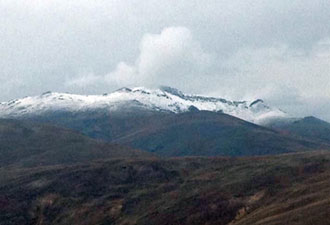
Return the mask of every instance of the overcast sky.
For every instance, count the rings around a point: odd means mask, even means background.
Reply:
[[[84,94],[101,94],[125,86],[132,87],[137,86],[156,87],[160,85],[169,85],[188,93],[195,93],[223,97],[235,100],[262,98],[272,105],[279,107],[295,116],[313,115],[330,121],[330,0],[168,0],[164,1],[150,0],[0,0],[0,101],[32,95],[37,95],[48,90]]]

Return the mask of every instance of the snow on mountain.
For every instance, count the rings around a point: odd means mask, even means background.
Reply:
[[[207,97],[195,95],[187,95],[176,89],[168,87],[163,87],[153,90],[140,87],[132,89],[123,88],[109,94],[97,95],[81,95],[62,93],[47,92],[39,96],[28,97],[0,103],[0,117],[7,118],[15,118],[19,117],[40,115],[52,111],[62,111],[79,112],[91,110],[104,109],[110,112],[120,111],[123,105],[128,108],[138,105],[144,109],[156,111],[165,111],[177,113],[185,112],[194,109],[212,111],[219,111],[258,124],[266,123],[268,120],[289,117],[286,113],[276,108],[269,107],[260,99],[251,102],[245,101],[229,101],[221,98]]]

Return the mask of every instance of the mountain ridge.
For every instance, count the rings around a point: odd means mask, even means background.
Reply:
[[[86,111],[100,109],[107,111],[110,113],[119,111],[124,107],[127,109],[137,107],[145,111],[162,111],[174,113],[180,113],[190,111],[191,107],[202,110],[217,112],[222,112],[256,124],[263,124],[270,120],[275,119],[287,118],[288,114],[279,109],[266,105],[264,101],[260,99],[253,101],[232,101],[221,98],[185,94],[177,89],[165,86],[162,86],[158,89],[149,89],[141,87],[133,88],[121,88],[114,92],[101,95],[81,95],[53,92],[46,92],[38,96],[28,97],[0,103],[0,117],[7,118],[27,117],[33,115],[38,115],[52,111],[67,111],[71,112]]]

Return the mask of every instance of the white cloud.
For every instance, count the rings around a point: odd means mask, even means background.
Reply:
[[[114,71],[108,74],[104,77],[104,80],[109,83],[111,82],[115,82],[117,86],[134,86],[136,83],[138,73],[137,72],[135,67],[133,66],[128,65],[124,62],[120,62]]]
[[[184,27],[169,27],[162,30],[161,34],[145,34],[140,44],[140,52],[134,64],[130,64],[126,62],[121,62],[117,65],[115,70],[102,77],[89,74],[74,79],[67,82],[68,85],[76,85],[79,87],[90,85],[94,83],[105,82],[111,84],[115,83],[119,86],[148,86],[171,85],[176,85],[183,81],[192,80],[192,76],[201,77],[213,66],[214,60],[210,54],[204,52],[198,42],[194,40],[191,31]],[[187,82],[186,85],[191,85],[191,82]]]
[[[232,83],[240,81],[245,88],[241,91],[241,95],[257,93],[262,89],[276,86],[280,86],[298,90],[302,96],[325,96],[330,97],[330,44],[326,41],[319,41],[309,52],[304,52],[292,49],[284,45],[265,48],[245,48],[240,50],[225,62],[224,66],[228,67],[228,70],[233,71],[231,77],[227,76],[228,82]]]
[[[140,54],[133,65],[123,62],[119,63],[116,70],[106,76],[108,80],[115,79],[120,86],[131,85],[143,85],[150,86],[166,84],[168,85],[176,83],[179,80],[190,78],[195,75],[202,76],[205,71],[212,65],[212,59],[211,55],[204,52],[198,42],[195,41],[190,30],[184,27],[169,27],[162,30],[160,34],[145,34],[140,44]]]

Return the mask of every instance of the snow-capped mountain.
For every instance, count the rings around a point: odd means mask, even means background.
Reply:
[[[272,119],[283,118],[289,117],[287,114],[279,109],[267,106],[263,101],[259,99],[254,101],[229,101],[225,99],[219,98],[201,96],[184,94],[180,91],[176,89],[168,87],[162,87],[159,89],[148,89],[139,87],[134,89],[123,88],[109,94],[97,95],[81,95],[62,93],[47,92],[39,96],[28,97],[0,103],[0,117],[5,118],[15,118],[20,117],[41,115],[48,112],[60,111],[79,112],[102,109],[110,112],[117,112],[123,109],[133,109],[137,107],[145,110],[171,112],[176,113],[180,113],[192,110],[197,110],[218,111],[258,124],[262,124]]]

